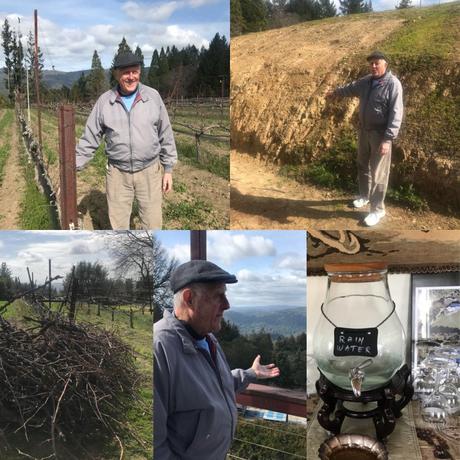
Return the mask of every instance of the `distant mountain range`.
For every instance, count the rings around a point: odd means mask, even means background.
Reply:
[[[43,82],[47,87],[52,89],[56,88],[56,89],[60,88],[64,85],[70,88],[78,79],[82,73],[86,76],[90,73],[90,69],[84,70],[68,72],[49,70],[43,70]]]
[[[55,89],[61,88],[63,85],[70,88],[78,79],[82,73],[86,76],[90,73],[90,69],[86,70],[83,70],[67,72],[62,71],[50,70],[43,70],[43,82],[48,88]],[[0,78],[0,93],[6,94],[7,90],[6,91],[7,86],[5,81],[5,77],[2,75]],[[105,70],[107,79],[111,70]]]
[[[295,335],[306,331],[306,307],[295,307],[291,308],[281,307],[255,307],[241,307],[228,310],[224,315],[225,319],[237,325],[241,334],[247,334],[253,332],[257,332],[263,329],[267,332],[271,333],[273,337]]]

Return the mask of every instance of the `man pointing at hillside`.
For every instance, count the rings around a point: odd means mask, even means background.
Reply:
[[[224,311],[230,308],[226,295],[226,284],[237,282],[237,278],[209,261],[195,260],[177,267],[170,279],[170,285],[174,295],[174,312],[165,311],[163,318],[155,324],[154,331],[154,458],[161,460],[225,460],[235,431],[237,416],[235,392],[244,390],[252,380],[277,377],[280,370],[273,364],[262,366],[258,355],[249,370],[237,369],[230,371],[224,354],[213,334],[220,330]]]
[[[106,178],[106,186],[109,215],[112,229],[129,229],[133,200],[137,199],[142,229],[158,229],[162,227],[162,193],[168,193],[172,188],[172,170],[177,158],[177,154],[172,129],[164,103],[156,90],[139,83],[141,69],[139,57],[130,52],[117,55],[114,64],[114,75],[119,85],[101,95],[88,118],[84,133],[76,148],[76,168],[80,171],[93,155],[105,136],[105,152],[108,160]]]
[[[359,197],[353,201],[353,206],[359,209],[370,203],[370,212],[363,222],[368,226],[375,226],[385,214],[384,201],[388,184],[391,161],[392,142],[397,138],[403,117],[403,93],[401,83],[388,69],[388,59],[383,53],[376,51],[367,57],[370,67],[371,74],[349,84],[326,93],[326,97],[359,97],[360,102],[359,119],[360,124],[357,163],[358,169]]]

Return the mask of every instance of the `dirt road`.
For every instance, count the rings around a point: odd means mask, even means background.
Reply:
[[[280,176],[275,168],[249,155],[231,151],[231,203],[230,220],[232,229],[306,229],[310,228],[321,229],[356,229],[363,228],[362,219],[367,215],[366,211],[355,210],[349,206],[354,196],[334,191],[329,191],[310,185],[302,185],[293,180]],[[460,229],[460,219],[432,212],[415,212],[387,202],[387,216],[374,228],[383,229]]]
[[[22,151],[22,144],[19,137],[18,130],[17,121],[13,113],[13,120],[2,134],[1,145],[9,144],[9,154],[5,166],[2,182],[0,188],[0,202],[1,206],[0,215],[0,229],[19,229],[19,221],[20,205],[25,186],[24,181],[23,172],[20,161],[20,156],[19,152]]]

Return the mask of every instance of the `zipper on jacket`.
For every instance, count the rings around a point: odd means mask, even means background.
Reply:
[[[211,356],[207,354],[207,352],[195,346],[196,350],[203,356],[208,363],[213,369],[219,383],[219,386],[223,395],[229,411],[231,420],[231,434],[230,439],[233,440],[233,414],[225,392],[222,380],[217,364],[213,362]],[[218,357],[219,352],[216,350],[216,354]]]
[[[130,110],[129,112],[127,111],[128,120],[129,134],[129,139],[130,157],[130,172],[133,173],[133,159],[132,140],[131,125],[130,114]]]

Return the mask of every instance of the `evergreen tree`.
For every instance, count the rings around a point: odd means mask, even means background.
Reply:
[[[400,0],[399,4],[394,7],[397,9],[401,9],[412,8],[412,1],[410,0]]]
[[[110,70],[110,84],[112,87],[116,85],[118,83],[117,82],[114,77],[113,73],[115,60],[118,55],[124,53],[128,52],[132,52],[132,50],[128,44],[125,38],[123,36],[122,40],[118,46],[118,49],[114,57]]]
[[[148,85],[154,88],[158,89],[159,85],[158,68],[159,70],[159,55],[157,50],[155,49],[152,55],[152,59],[150,65],[148,74],[147,79]]]
[[[268,12],[265,4],[263,0],[240,0],[241,11],[243,16],[242,31],[243,33],[250,32],[255,32],[263,30],[267,27],[267,20]]]
[[[78,80],[72,86],[70,94],[70,98],[75,102],[82,101],[86,101],[89,99],[89,95],[87,87],[87,79],[82,71]]]
[[[312,20],[320,18],[321,14],[321,7],[317,0],[291,0],[287,6],[287,12],[295,13],[304,20]]]
[[[230,0],[230,31],[231,37],[240,35],[245,29],[246,31],[246,26],[242,11],[240,0]]]
[[[14,32],[13,37],[12,49],[13,65],[13,84],[15,89],[21,93],[25,93],[25,86],[26,74],[24,64],[24,54],[22,44],[20,38]]]
[[[14,64],[13,55],[13,32],[10,27],[8,20],[9,19],[5,19],[2,29],[2,43],[4,54],[5,65],[4,70],[5,76],[5,85],[8,90],[8,96],[11,104],[14,100],[14,96],[13,73]]]
[[[11,270],[10,270],[5,262],[2,262],[0,268],[0,300],[8,300],[13,294],[13,282]]]
[[[208,49],[203,51],[200,60],[197,72],[197,86],[201,94],[206,97],[213,96],[219,96],[223,93],[228,96],[230,64],[230,49],[225,36],[220,36],[218,32],[212,40]]]
[[[72,279],[72,274],[78,281],[79,291],[81,295],[86,297],[103,296],[108,294],[109,282],[107,269],[98,262],[92,262],[80,261],[73,269],[66,276],[64,280],[64,289],[66,292]]]
[[[343,15],[361,13],[366,12],[366,3],[362,0],[339,0],[340,4],[340,9]]]
[[[366,1],[364,7],[364,12],[372,12],[373,10],[372,4],[372,0],[368,0],[370,1]]]
[[[168,57],[168,63],[170,70],[175,69],[180,66],[182,65],[182,58],[181,54],[178,49],[174,44],[170,50]]]
[[[35,73],[35,52],[34,37],[31,31],[29,31],[27,45],[25,60],[28,71],[29,81],[29,92],[31,100],[36,100]],[[40,89],[44,88],[43,87],[42,80],[43,75],[44,61],[43,54],[41,51],[40,47],[38,47],[38,78]]]
[[[169,67],[167,54],[162,46],[160,51],[159,58],[157,75],[158,77],[158,91],[165,96],[169,90],[168,85],[168,79]]]
[[[144,56],[140,47],[138,46],[137,46],[134,53],[140,60],[141,62],[140,67],[141,65],[141,69],[140,82],[146,84],[147,82],[147,74],[145,68],[144,60]]]
[[[101,95],[104,91],[108,89],[108,86],[104,70],[102,66],[101,61],[96,50],[95,50],[93,54],[92,61],[91,70],[86,80],[87,90],[88,95],[91,99],[95,99]]]
[[[337,10],[335,4],[333,0],[319,0],[320,14],[320,18],[322,18],[333,17],[337,15]]]

